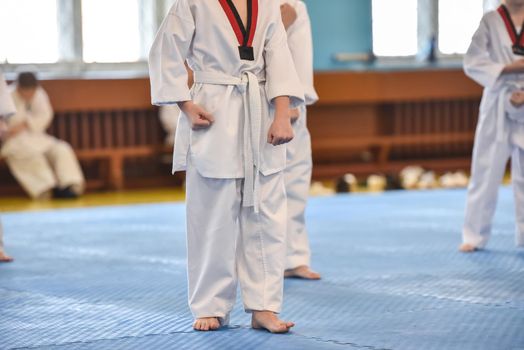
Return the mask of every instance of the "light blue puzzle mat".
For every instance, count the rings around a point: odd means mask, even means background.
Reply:
[[[514,209],[511,188],[502,188],[493,234],[488,250],[470,255],[458,254],[465,197],[465,191],[393,192],[381,195],[350,195],[312,199],[307,216],[313,253],[313,267],[324,275],[321,282],[286,280],[283,318],[296,321],[296,327],[288,335],[276,335],[249,329],[249,318],[238,303],[232,318],[232,326],[219,332],[199,333],[191,329],[192,319],[186,304],[184,208],[181,204],[144,205],[3,214],[8,251],[16,258],[16,263],[0,265],[0,349],[44,349],[48,350],[97,349],[228,349],[300,349],[483,350],[524,349],[524,252],[514,247]]]

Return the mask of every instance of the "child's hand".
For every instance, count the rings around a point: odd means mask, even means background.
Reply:
[[[513,63],[517,66],[524,67],[524,58],[521,58],[517,60]]]
[[[518,108],[524,105],[524,91],[519,91],[521,90],[517,91],[514,91],[511,96],[510,99],[510,103],[511,101],[512,105]]]
[[[520,59],[519,59],[505,66],[503,73],[509,74],[514,73],[520,73],[524,72],[524,58]]]
[[[281,5],[280,9],[281,11],[281,15],[284,26],[286,30],[296,21],[297,17],[297,13],[294,7],[289,4],[285,3],[286,4]]]
[[[190,121],[192,129],[195,130],[206,129],[210,127],[214,121],[213,116],[201,107],[191,101],[185,101],[180,103],[179,102],[179,107],[184,113]]]
[[[274,146],[276,146],[290,142],[294,136],[293,129],[291,125],[290,120],[287,116],[285,117],[278,117],[278,115],[275,115],[275,118],[269,130],[268,137],[268,142]]]
[[[289,110],[290,119],[292,124],[296,122],[300,116],[300,113],[298,108],[294,108]]]

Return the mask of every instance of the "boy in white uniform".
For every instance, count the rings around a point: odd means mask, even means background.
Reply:
[[[473,154],[472,175],[469,187],[462,244],[459,249],[464,252],[472,252],[485,247],[491,234],[493,216],[495,211],[499,187],[503,178],[508,158],[512,157],[512,179],[515,196],[516,214],[516,242],[518,246],[524,246],[524,109],[523,105],[524,101],[524,37],[522,28],[516,29],[514,23],[524,23],[524,0],[507,0],[506,5],[484,15],[464,60],[464,68],[467,75],[485,87],[481,104]]]
[[[291,111],[295,135],[294,139],[287,145],[287,164],[285,172],[286,191],[288,200],[287,247],[287,259],[285,276],[316,280],[320,279],[320,275],[310,269],[310,261],[311,255],[305,221],[305,211],[309,192],[312,170],[311,140],[307,125],[307,113],[306,106]],[[306,105],[312,105],[319,99],[313,83],[313,51],[311,25],[306,5],[302,0],[281,0],[281,10],[283,22],[287,32],[288,43],[295,65],[296,69],[305,91]]]
[[[182,111],[176,133],[173,171],[186,170],[189,305],[195,318],[194,328],[201,331],[214,330],[227,323],[236,297],[237,279],[240,283],[245,311],[252,312],[252,326],[278,333],[287,332],[294,324],[277,319],[282,303],[286,242],[286,201],[283,174],[286,161],[286,144],[293,136],[288,110],[303,104],[303,92],[293,64],[279,10],[279,0],[177,0],[159,30],[150,53],[150,71],[153,105],[178,104]],[[187,87],[186,61],[193,72],[195,83],[191,91]]]
[[[13,175],[32,198],[46,198],[52,195],[57,198],[75,198],[83,192],[85,180],[77,159],[70,145],[47,134],[46,130],[53,120],[53,111],[46,92],[39,84],[34,74],[30,72],[21,73],[13,85],[11,94],[17,111],[15,115],[9,119],[7,137],[0,153],[5,159]]]
[[[2,142],[4,137],[7,130],[7,126],[5,120],[8,116],[9,117],[14,114],[16,110],[9,93],[7,87],[4,77],[2,73],[0,73],[0,142]],[[4,252],[4,248],[3,239],[3,228],[0,220],[0,263],[5,262],[10,262],[14,260]]]

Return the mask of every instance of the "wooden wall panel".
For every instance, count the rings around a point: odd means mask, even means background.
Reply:
[[[136,79],[97,79],[99,80],[87,79],[47,80],[42,82],[43,87],[47,90],[56,111],[61,112],[67,111],[106,110],[140,109],[151,108],[149,80],[145,78],[140,78]]]
[[[315,84],[320,97],[319,105],[332,104],[363,103],[371,103],[451,99],[476,98],[481,95],[481,88],[467,77],[462,71],[457,69],[443,70],[433,70],[396,71],[384,72],[323,72],[315,75]]]

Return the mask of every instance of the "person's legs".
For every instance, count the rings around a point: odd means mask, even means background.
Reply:
[[[9,168],[13,175],[28,194],[33,198],[44,198],[56,185],[56,180],[51,167],[46,158],[43,154],[36,154],[27,158],[19,158],[14,156],[10,156],[5,158]]]
[[[190,308],[196,320],[193,328],[204,331],[216,329],[220,326],[219,322],[227,325],[230,312],[234,305],[236,299],[237,277],[235,260],[236,256],[235,250],[238,233],[238,218],[240,211],[240,187],[241,180],[231,179],[214,179],[202,177],[192,165],[188,163],[186,186],[187,234],[189,301]]]
[[[70,188],[74,194],[79,195],[84,192],[85,184],[83,173],[77,158],[71,146],[67,143],[61,140],[55,139],[53,144],[46,153],[46,155],[55,172],[58,183],[58,187],[61,189],[65,189]]]
[[[512,155],[512,184],[514,192],[515,203],[516,213],[516,242],[517,246],[524,247],[524,149],[516,148]]]
[[[484,248],[489,240],[491,233],[493,216],[496,208],[498,193],[505,171],[507,162],[511,153],[511,146],[507,143],[497,142],[493,132],[489,133],[484,131],[482,125],[479,125],[476,136],[472,164],[472,173],[468,190],[465,220],[463,230],[463,243],[459,249],[464,252],[470,252],[475,250]]]
[[[279,320],[276,314],[281,311],[283,295],[283,277],[286,254],[286,223],[287,213],[286,195],[284,185],[283,172],[268,176],[260,175],[260,204],[259,213],[255,213],[254,207],[241,207],[240,232],[237,247],[237,267],[245,310],[252,313],[252,327],[257,328],[263,328],[276,333],[287,332],[294,324]]]
[[[0,263],[11,262],[13,261],[13,258],[9,256],[5,253],[3,239],[3,226],[1,220],[0,221]]]
[[[311,144],[309,132],[307,131],[305,109],[295,124],[295,137],[287,146],[287,165],[284,174],[285,186],[288,204],[287,237],[287,257],[285,277],[296,277],[310,279],[320,279],[320,274],[310,270],[310,260],[311,254],[305,220],[305,213],[309,192],[312,170]]]

